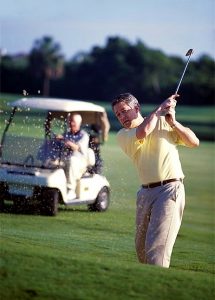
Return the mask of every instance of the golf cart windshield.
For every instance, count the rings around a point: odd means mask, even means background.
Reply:
[[[50,102],[45,100],[37,100],[24,100],[26,101],[21,100],[13,103],[18,105],[13,108],[10,121],[6,120],[6,126],[1,141],[1,151],[0,162],[5,164],[25,166],[26,167],[36,167],[55,168],[62,164],[61,155],[65,149],[63,143],[56,139],[56,135],[63,135],[67,129],[67,123],[69,111],[64,111],[59,109],[66,102],[59,102],[56,108],[56,111],[44,109],[41,109]],[[109,127],[108,120],[105,111],[90,110],[80,110],[80,104],[77,111],[82,117],[82,126],[88,133],[90,137],[90,144],[89,146],[95,150],[99,151],[98,145],[104,142],[107,138]],[[45,108],[50,108],[54,105],[52,100],[50,107]],[[69,105],[76,103],[70,101]]]
[[[4,134],[2,142],[1,157],[1,163],[13,164],[18,165],[37,167],[41,167],[44,163],[39,155],[40,149],[43,147],[45,139],[44,130],[44,122],[46,113],[42,111],[37,111],[27,108],[17,108],[8,129]]]

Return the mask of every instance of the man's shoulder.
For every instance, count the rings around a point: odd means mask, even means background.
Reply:
[[[137,139],[136,134],[136,128],[129,129],[123,128],[119,130],[116,137],[119,144],[121,145],[131,143],[135,143]]]
[[[86,130],[82,129],[81,129],[79,133],[81,136],[89,136],[89,134]]]
[[[88,134],[86,130],[84,129],[82,129],[78,132],[84,134]]]
[[[136,128],[126,129],[127,128],[122,128],[117,132],[117,136],[129,136],[136,135]]]

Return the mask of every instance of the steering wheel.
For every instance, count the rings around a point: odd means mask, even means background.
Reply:
[[[30,153],[25,159],[23,163],[24,163],[25,166],[28,162],[28,161],[32,161],[31,162],[32,167],[34,164],[34,158]]]

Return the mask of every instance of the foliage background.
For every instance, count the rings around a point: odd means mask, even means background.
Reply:
[[[84,99],[98,101],[106,101],[110,102],[117,94],[125,92],[130,92],[134,94],[141,103],[158,103],[174,92],[185,65],[186,57],[182,59],[176,56],[169,56],[158,50],[149,48],[140,40],[133,44],[123,38],[115,36],[109,37],[104,47],[94,46],[90,52],[78,52],[72,59],[68,61],[63,57],[62,52],[61,45],[48,35],[35,41],[29,54],[27,55],[5,55],[1,57],[0,64],[1,72],[0,91],[8,93],[22,93],[24,89],[29,95],[42,95],[56,97]],[[213,59],[207,55],[203,55],[195,61],[191,60],[180,89],[179,94],[183,95],[182,102],[186,105],[213,105],[215,92],[214,63]]]

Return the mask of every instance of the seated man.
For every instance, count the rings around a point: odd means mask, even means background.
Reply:
[[[77,181],[83,175],[87,168],[87,157],[89,141],[89,136],[85,131],[80,129],[81,128],[82,118],[80,114],[75,113],[68,116],[68,131],[63,135],[57,135],[56,139],[64,142],[64,149],[61,157],[65,164],[65,167],[64,167],[67,180],[68,192],[68,197],[71,199],[76,198],[75,192]]]

